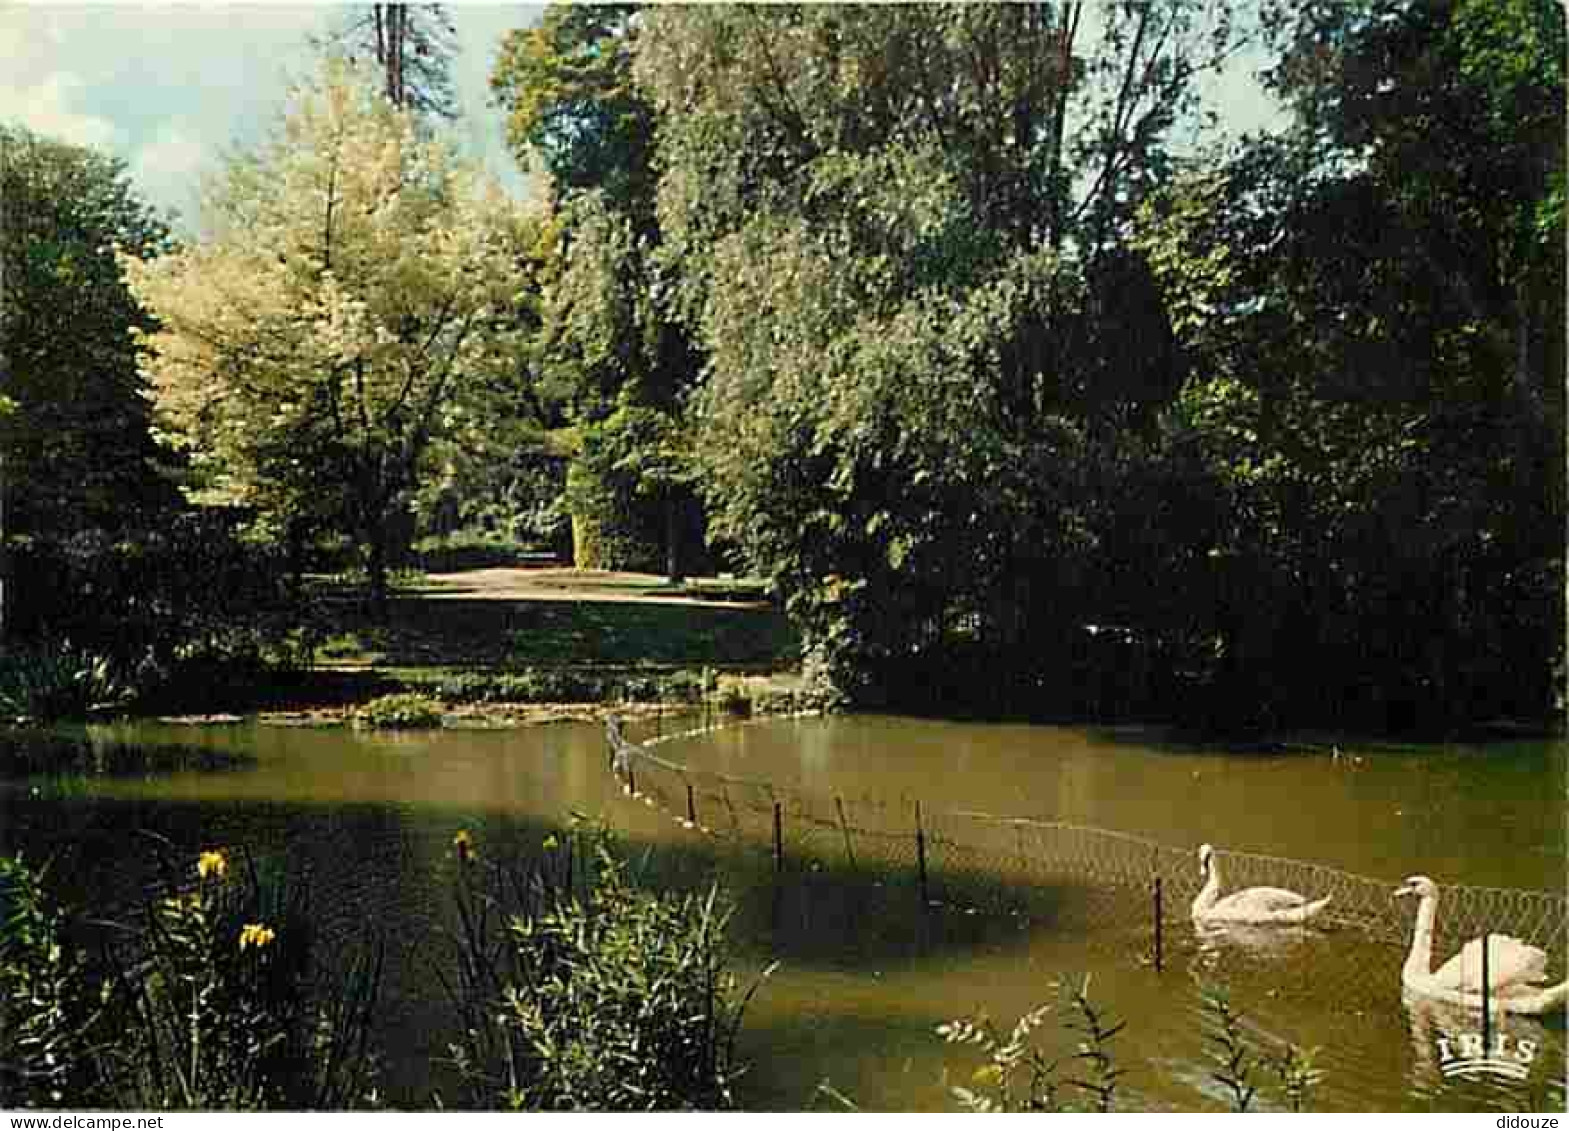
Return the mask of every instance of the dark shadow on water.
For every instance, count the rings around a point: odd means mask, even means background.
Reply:
[[[453,834],[467,827],[486,860],[525,867],[539,861],[547,836],[559,836],[566,823],[412,805],[229,803],[0,795],[0,850],[48,865],[49,890],[60,903],[100,923],[138,922],[145,897],[162,889],[161,855],[193,865],[203,849],[242,847],[259,861],[285,871],[308,889],[324,957],[350,952],[368,934],[386,943],[386,964],[377,1040],[387,1053],[386,1090],[394,1105],[428,1107],[433,1088],[458,1094],[443,1063],[455,1018],[435,970],[453,951],[456,868]],[[759,968],[770,961],[850,972],[869,967],[895,971],[936,953],[974,946],[1000,947],[1021,932],[1011,920],[949,908],[921,908],[914,885],[894,879],[793,875],[775,885],[721,843],[652,844],[629,838],[620,840],[633,880],[650,891],[701,890],[717,878],[734,909],[730,937],[739,962]],[[83,928],[82,941],[94,944],[113,928]]]
[[[1211,755],[1228,758],[1281,759],[1304,757],[1343,757],[1351,765],[1353,760],[1370,755],[1382,757],[1422,757],[1440,750],[1458,750],[1474,743],[1513,744],[1525,749],[1546,749],[1564,740],[1564,734],[1540,727],[1491,730],[1485,727],[1439,737],[1393,739],[1388,736],[1287,732],[1279,736],[1247,736],[1190,729],[1164,724],[1128,724],[1124,725],[1084,725],[1084,732],[1096,743],[1111,746],[1132,746],[1144,751],[1182,755]],[[1478,750],[1477,757],[1491,756]]]
[[[86,776],[124,776],[181,772],[230,770],[253,763],[254,757],[239,751],[194,745],[131,743],[43,729],[0,728],[0,779],[10,778]]]

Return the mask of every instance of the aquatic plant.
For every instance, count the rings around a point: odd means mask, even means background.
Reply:
[[[385,729],[418,729],[439,728],[442,724],[442,707],[440,703],[422,694],[411,692],[400,692],[376,697],[354,711],[353,719],[356,726]]]
[[[530,870],[481,865],[472,837],[455,837],[459,929],[456,981],[451,984],[462,1036],[450,1048],[472,1106],[535,1110],[639,1111],[733,1108],[732,1082],[738,1070],[733,1043],[756,984],[743,996],[729,967],[724,938],[729,915],[714,887],[701,894],[648,893],[638,890],[606,830],[575,825],[562,838],[548,837],[542,856]]]
[[[163,895],[148,904],[141,932],[129,942],[136,955],[117,970],[125,999],[124,1038],[117,1050],[122,1101],[145,1110],[335,1110],[373,1105],[376,1062],[367,1039],[379,988],[381,956],[379,945],[366,945],[339,978],[318,979],[313,968],[314,935],[304,887],[281,875],[264,877],[248,855],[233,863],[228,851],[214,847],[201,852],[193,866],[168,877]]]
[[[125,706],[134,695],[130,686],[121,680],[107,657],[71,646],[69,641],[0,654],[0,715],[37,721],[86,717]]]
[[[114,1031],[109,1019],[116,1001],[111,986],[94,976],[79,949],[68,938],[63,914],[49,899],[43,885],[45,871],[35,871],[20,857],[0,857],[0,1108],[12,1110],[69,1104],[85,1107],[110,1106],[100,1053]]]
[[[1210,1046],[1208,1051],[1216,1066],[1211,1077],[1226,1090],[1231,1109],[1236,1112],[1248,1112],[1257,1090],[1251,1079],[1253,1052],[1243,1038],[1240,1017],[1232,1007],[1224,991],[1215,987],[1203,987],[1201,993],[1206,1044]]]
[[[1236,1010],[1223,987],[1201,984],[1200,992],[1206,1043],[1215,1066],[1212,1077],[1226,1092],[1231,1109],[1236,1112],[1247,1112],[1258,1094],[1254,1069],[1261,1067],[1278,1081],[1285,1105],[1293,1112],[1305,1111],[1312,1092],[1323,1076],[1315,1067],[1317,1049],[1304,1049],[1289,1042],[1272,1051],[1260,1052],[1246,1039],[1243,1016]]]
[[[1111,1045],[1126,1023],[1111,1023],[1089,995],[1090,978],[1064,979],[1056,983],[1060,1002],[1044,1004],[1022,1015],[1006,1036],[983,1014],[940,1024],[935,1031],[949,1044],[975,1046],[985,1054],[985,1062],[973,1071],[966,1085],[948,1084],[948,1091],[966,1111],[994,1113],[1077,1110],[1068,1098],[1075,1093],[1090,1098],[1092,1111],[1111,1112],[1124,1070],[1116,1065]],[[1237,1112],[1249,1111],[1259,1091],[1254,1076],[1260,1067],[1278,1082],[1282,1099],[1291,1112],[1303,1112],[1322,1075],[1315,1067],[1316,1051],[1287,1043],[1274,1050],[1259,1053],[1246,1036],[1242,1015],[1232,1006],[1223,988],[1200,986],[1204,1033],[1214,1067],[1212,1078],[1224,1088],[1230,1108]],[[1035,1041],[1053,1013],[1060,1017],[1059,1028],[1069,1039],[1073,1050],[1050,1057]]]
[[[365,946],[340,976],[321,977],[314,970],[311,918],[301,889],[284,879],[263,880],[253,862],[233,863],[228,851],[211,847],[169,879],[140,924],[125,924],[101,964],[91,964],[73,941],[64,915],[49,902],[41,876],[18,859],[0,857],[0,1108],[75,1107],[248,1111],[352,1108],[374,1104],[375,1059],[368,1038],[380,981],[381,947]]]
[[[434,686],[435,693],[448,702],[479,703],[502,702],[700,702],[707,686],[701,673],[682,670],[667,673],[599,671],[588,669],[535,667],[503,672],[463,672],[443,676]]]
[[[1091,1097],[1094,1111],[1111,1112],[1122,1070],[1116,1066],[1110,1044],[1123,1029],[1126,1022],[1109,1023],[1103,1011],[1089,998],[1089,976],[1080,980],[1066,978],[1054,984],[1061,1000],[1036,1007],[1022,1015],[1005,1037],[986,1014],[942,1023],[935,1030],[947,1043],[975,1046],[985,1053],[986,1061],[970,1075],[969,1086],[949,1084],[948,1091],[960,1105],[971,1112],[988,1113],[1073,1111],[1077,1109],[1064,1099],[1064,1087],[1070,1087]],[[1074,1040],[1074,1052],[1052,1057],[1038,1046],[1036,1035],[1054,1013],[1060,1017],[1059,1027]],[[1076,1061],[1079,1067],[1076,1074],[1062,1080],[1061,1071]]]

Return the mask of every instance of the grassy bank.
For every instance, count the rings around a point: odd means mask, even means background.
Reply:
[[[554,570],[477,569],[454,574],[405,576],[382,617],[374,616],[354,589],[321,580],[308,595],[314,645],[308,668],[225,684],[217,698],[167,704],[168,712],[303,712],[317,721],[350,721],[376,698],[401,693],[424,695],[449,717],[485,714],[522,722],[527,712],[505,710],[522,705],[561,704],[714,706],[740,712],[789,709],[798,705],[798,637],[781,611],[760,600],[717,600],[702,579],[674,587],[651,575]],[[714,578],[711,585],[726,595],[757,596],[746,582]]]

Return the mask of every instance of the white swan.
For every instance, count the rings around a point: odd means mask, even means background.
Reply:
[[[1434,881],[1424,875],[1408,877],[1394,895],[1418,895],[1419,901],[1411,948],[1402,969],[1402,986],[1414,995],[1478,1011],[1482,1010],[1482,939],[1473,939],[1436,971],[1431,968],[1438,890]],[[1488,967],[1488,1000],[1495,1011],[1537,1015],[1562,1009],[1569,998],[1569,980],[1550,987],[1543,985],[1547,976],[1547,955],[1543,950],[1508,935],[1489,934]]]
[[[1222,883],[1212,846],[1204,844],[1198,850],[1201,871],[1206,877],[1206,883],[1192,902],[1191,916],[1197,923],[1286,924],[1302,924],[1314,917],[1330,902],[1330,896],[1313,902],[1296,892],[1272,887],[1255,887],[1242,890],[1222,898],[1220,892]]]

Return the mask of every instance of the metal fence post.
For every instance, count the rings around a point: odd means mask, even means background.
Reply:
[[[1163,969],[1163,879],[1158,873],[1154,880],[1154,965],[1157,973],[1161,973]]]
[[[836,796],[835,801],[849,866],[853,869],[857,868],[843,804],[841,797]]]
[[[916,840],[919,891],[922,907],[928,906],[928,882],[926,848],[920,802],[916,799],[915,806]]]
[[[775,873],[783,873],[782,813],[782,804],[776,800],[773,804],[773,828]]]
[[[1491,1055],[1492,1034],[1490,1002],[1490,961],[1489,957],[1490,945],[1490,933],[1484,931],[1481,940],[1481,986],[1483,1058]]]

